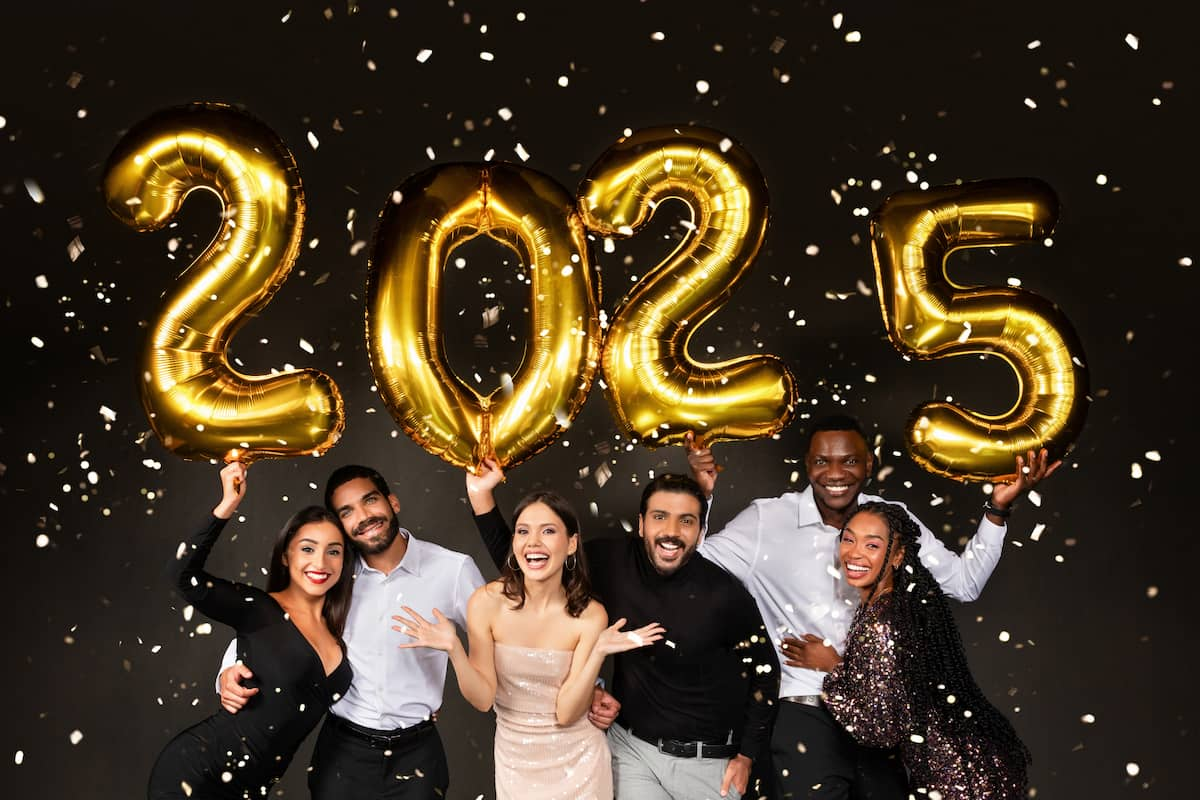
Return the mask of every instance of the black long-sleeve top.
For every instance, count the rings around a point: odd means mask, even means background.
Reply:
[[[773,704],[778,696],[779,676],[778,662],[753,599],[738,580],[696,553],[671,576],[660,575],[651,564],[640,538],[597,538],[584,543],[591,583],[608,611],[610,623],[626,617],[630,629],[658,621],[667,631],[658,643],[615,655],[612,693],[621,703],[619,723],[644,738],[725,743],[731,733],[740,753],[755,760],[765,753]],[[510,554],[511,531],[500,512],[496,509],[473,518],[493,561],[499,567]]]

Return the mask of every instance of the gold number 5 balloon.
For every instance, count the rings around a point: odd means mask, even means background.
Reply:
[[[871,222],[872,245],[883,316],[892,343],[903,353],[918,359],[935,359],[958,355],[989,353],[1006,360],[1018,377],[1018,397],[1010,410],[990,416],[942,401],[919,406],[910,416],[907,431],[909,453],[924,468],[940,475],[969,480],[991,480],[1011,475],[1015,455],[1045,446],[1053,459],[1061,457],[1078,436],[1086,415],[1088,378],[1082,348],[1067,317],[1054,304],[1028,290],[1010,287],[966,287],[955,284],[946,273],[945,261],[958,248],[1009,245],[1046,238],[1058,218],[1058,201],[1053,191],[1041,181],[1014,178],[898,193],[888,198]]]
[[[591,167],[578,193],[585,226],[604,236],[632,236],[647,223],[659,204],[671,198],[682,200],[691,211],[691,232],[673,253],[643,278],[617,309],[603,350],[603,368],[612,412],[625,431],[650,446],[681,443],[690,429],[707,442],[768,436],[785,427],[792,414],[796,396],[792,374],[780,359],[767,355],[748,356],[713,364],[699,364],[688,356],[687,343],[696,329],[724,305],[749,270],[764,239],[768,221],[766,183],[749,153],[720,133],[704,128],[662,128],[643,129],[613,146]]]
[[[388,204],[380,215],[368,274],[367,339],[372,368],[385,404],[407,434],[426,449],[459,467],[473,467],[484,457],[495,456],[504,467],[514,465],[549,445],[579,412],[589,391],[598,362],[600,335],[586,238],[570,194],[549,177],[520,166],[451,164],[437,167],[411,177],[398,188],[402,201]],[[531,277],[531,325],[525,358],[508,394],[501,388],[484,397],[457,377],[447,363],[437,305],[442,269],[455,247],[478,235],[487,235],[515,251]]]
[[[161,311],[153,321],[141,357],[141,397],[152,427],[167,448],[184,458],[243,460],[324,452],[335,443],[344,425],[343,403],[335,382],[312,368],[271,376],[246,376],[230,368],[225,350],[240,325],[263,308],[286,278],[298,254],[305,208],[299,174],[292,155],[276,135],[255,119],[224,105],[199,103],[155,114],[129,131],[111,155],[102,182],[108,209],[124,223],[142,232],[160,229],[172,220],[191,191],[201,189],[213,192],[222,202],[221,224],[213,241],[166,293]]]

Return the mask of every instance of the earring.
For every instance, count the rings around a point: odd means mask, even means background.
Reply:
[[[575,553],[570,553],[567,558],[565,566],[567,571],[570,572],[576,568],[577,564],[577,558]]]
[[[509,569],[515,573],[520,572],[520,568],[516,561],[512,552],[510,552],[504,564],[509,567]]]

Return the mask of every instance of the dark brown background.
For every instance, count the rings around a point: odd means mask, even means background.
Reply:
[[[1063,209],[1053,245],[974,251],[953,261],[960,281],[996,284],[1011,276],[1063,306],[1086,348],[1095,403],[1069,464],[1014,516],[1005,555],[982,599],[958,611],[976,677],[1032,749],[1037,797],[1185,797],[1183,759],[1195,754],[1190,645],[1197,549],[1188,507],[1196,430],[1184,385],[1194,367],[1195,238],[1195,46],[1169,4],[1141,3],[1100,11],[1094,3],[551,3],[413,2],[343,3],[296,2],[36,3],[7,6],[1,39],[0,218],[5,254],[0,286],[5,396],[0,431],[0,489],[6,521],[8,602],[0,779],[8,797],[139,797],[154,756],[172,733],[216,707],[210,685],[227,633],[193,636],[161,573],[188,521],[216,501],[215,467],[174,458],[146,431],[134,371],[143,331],[163,289],[212,236],[216,203],[195,196],[172,232],[139,236],[107,216],[97,188],[103,162],[124,130],[157,109],[202,99],[239,103],[278,133],[297,155],[308,197],[307,248],[278,296],[233,343],[251,373],[287,363],[319,367],[336,378],[347,401],[347,434],[325,459],[262,463],[254,468],[246,522],[217,548],[215,570],[258,578],[274,529],[342,462],[375,464],[395,483],[407,527],[486,562],[462,503],[462,475],[405,438],[373,392],[363,337],[363,285],[374,217],[394,185],[432,163],[531,154],[528,164],[575,188],[586,167],[627,128],[695,121],[734,136],[756,157],[770,185],[772,224],[756,269],[730,304],[696,335],[692,351],[702,359],[769,351],[789,360],[814,415],[846,406],[884,435],[882,492],[907,502],[952,543],[977,520],[981,491],[921,471],[899,453],[903,422],[917,402],[946,395],[984,411],[1006,408],[1016,384],[997,361],[904,362],[886,340],[875,296],[865,217],[914,172],[934,186],[962,179],[1038,176],[1058,191]],[[564,440],[512,472],[504,500],[542,483],[569,492],[595,534],[631,520],[648,470],[684,466],[679,450],[626,449],[598,389]],[[458,374],[513,372],[521,359],[525,299],[498,244],[470,243],[441,300]],[[714,521],[719,525],[754,497],[788,490],[805,430],[801,419],[776,440],[729,445]],[[448,689],[441,728],[451,754],[452,798],[491,796],[491,722]],[[682,231],[668,205],[652,230],[598,258],[610,314],[631,279],[651,267]],[[499,326],[481,329],[482,275],[494,276],[505,308]],[[301,798],[306,749],[280,789]],[[25,180],[40,186],[45,202],[34,203]],[[85,249],[72,261],[68,246],[77,236]]]

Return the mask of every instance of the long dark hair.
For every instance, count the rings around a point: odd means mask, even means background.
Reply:
[[[562,584],[567,593],[566,610],[570,616],[577,617],[584,611],[594,596],[590,581],[585,553],[581,540],[573,556],[575,560],[574,569],[562,569]],[[560,495],[551,491],[536,491],[527,495],[517,504],[512,517],[515,530],[517,520],[525,509],[535,503],[543,503],[563,521],[568,535],[581,536],[578,518],[568,501]],[[511,539],[508,554],[500,570],[500,579],[504,596],[515,603],[515,608],[522,608],[525,601],[524,575],[516,564]]]
[[[898,635],[913,644],[897,650],[898,666],[918,730],[927,729],[935,718],[946,721],[953,731],[963,736],[987,739],[999,754],[1009,757],[1013,764],[1026,765],[1032,758],[1007,718],[988,701],[970,673],[964,648],[947,600],[936,580],[919,559],[919,528],[903,507],[893,503],[875,501],[861,504],[856,513],[872,513],[883,519],[889,530],[889,542],[883,568],[890,570],[891,555],[902,545],[905,551],[900,566],[892,572],[892,616]]]
[[[337,516],[323,507],[314,505],[303,508],[292,516],[278,534],[272,551],[267,580],[267,593],[283,592],[290,584],[291,580],[288,568],[284,563],[284,556],[290,544],[302,527],[309,524],[325,522],[331,524],[341,533],[343,548],[343,568],[336,584],[325,594],[322,613],[325,624],[344,649],[342,638],[350,606],[353,581],[354,556],[344,531]]]

